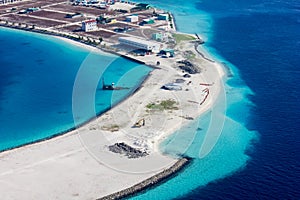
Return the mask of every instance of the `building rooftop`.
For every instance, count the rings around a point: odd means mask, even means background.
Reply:
[[[91,20],[86,20],[83,22],[87,23],[90,23],[97,22],[97,20],[93,19],[89,19]]]

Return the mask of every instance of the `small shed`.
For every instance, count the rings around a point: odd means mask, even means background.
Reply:
[[[141,8],[139,9],[146,10],[151,8],[153,7],[149,4],[145,3],[140,3],[136,4],[136,7]]]
[[[155,24],[154,19],[144,19],[143,22],[145,24],[154,24],[154,22]]]
[[[164,85],[160,88],[167,90],[173,90],[177,91],[182,90],[182,86],[180,84],[176,83],[168,83]]]
[[[27,13],[31,13],[39,10],[39,8],[33,7],[32,8],[28,8],[26,9]]]
[[[127,22],[133,22],[131,23],[138,22],[139,18],[137,15],[133,15],[131,16],[127,16],[126,19]]]
[[[164,49],[160,51],[159,54],[169,56],[170,57],[174,57],[175,55],[175,53],[174,49]]]
[[[169,20],[169,14],[163,13],[165,14],[159,14],[158,16],[158,20]]]

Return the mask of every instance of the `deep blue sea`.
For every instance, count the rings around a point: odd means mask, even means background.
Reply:
[[[82,48],[59,39],[45,35],[1,28],[0,29],[0,72],[0,151],[11,148],[38,140],[48,138],[66,131],[78,125],[103,112],[129,95],[136,89],[151,70],[149,67],[113,55],[96,53],[87,49]],[[113,91],[105,91],[101,90],[102,84],[101,78],[104,77],[106,84],[115,83],[119,86],[129,88],[125,90]],[[79,80],[82,88],[76,88],[74,83]],[[88,107],[86,104],[86,100],[92,100]],[[75,110],[77,114],[73,116]]]
[[[203,48],[220,62],[230,67],[234,77],[228,77],[226,84],[226,112],[222,113],[226,118],[221,136],[211,152],[203,158],[199,158],[199,152],[207,134],[211,123],[214,119],[212,110],[177,132],[161,145],[162,150],[170,154],[183,153],[193,158],[193,163],[180,174],[157,187],[142,193],[131,199],[295,199],[300,199],[300,137],[299,133],[300,123],[299,89],[300,75],[300,2],[296,0],[255,0],[247,1],[231,0],[227,1],[217,0],[205,0],[175,1],[167,0],[163,1],[149,0],[147,2],[170,11],[174,13],[178,30],[183,32],[198,33],[207,41]],[[181,145],[187,143],[191,137],[193,141],[187,151],[177,152]],[[217,102],[217,107],[223,102]]]

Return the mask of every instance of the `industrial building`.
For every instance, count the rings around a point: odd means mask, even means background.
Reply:
[[[120,37],[119,40],[120,44],[130,46],[137,49],[141,49],[147,51],[157,53],[160,51],[161,45],[160,43],[149,41],[134,37]]]

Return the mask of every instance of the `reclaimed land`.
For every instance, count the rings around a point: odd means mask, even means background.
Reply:
[[[222,89],[223,68],[216,62],[203,57],[195,45],[192,35],[184,37],[190,40],[183,40],[170,46],[177,52],[175,58],[165,58],[154,55],[137,56],[115,47],[118,37],[129,36],[143,37],[148,40],[152,33],[158,28],[157,23],[147,28],[126,33],[114,33],[114,25],[99,27],[99,33],[104,32],[102,44],[97,36],[78,31],[82,19],[72,20],[62,19],[62,13],[69,14],[73,12],[80,12],[90,17],[94,14],[99,13],[99,9],[84,7],[75,7],[61,0],[55,0],[46,2],[29,0],[9,6],[0,6],[0,22],[2,26],[58,36],[73,44],[99,51],[114,53],[150,66],[154,69],[139,88],[129,97],[98,117],[67,133],[54,138],[0,153],[0,176],[3,181],[0,185],[0,193],[3,194],[3,199],[40,199],[46,195],[51,199],[67,199],[74,198],[78,199],[119,198],[134,194],[169,178],[189,163],[189,158],[173,158],[161,153],[158,145],[169,135],[189,123],[189,119],[193,119],[212,108]],[[114,144],[123,142],[138,149],[145,151],[150,155],[134,159],[129,159],[125,156],[111,152],[108,147]],[[166,111],[162,110],[149,111],[146,105],[169,100],[176,101],[176,109]],[[193,67],[198,68],[197,73],[186,76],[187,72],[181,70],[177,60],[189,60]],[[160,89],[165,84],[174,82],[179,78],[183,78],[182,91],[170,91]],[[41,4],[41,11],[48,15],[48,18],[41,13],[17,14],[18,10]],[[173,16],[171,22],[159,24],[163,26],[169,26],[171,34],[176,32]],[[109,127],[115,123],[120,130],[112,132],[103,130],[99,127]],[[138,128],[131,128],[139,119],[145,119],[145,126]],[[152,15],[152,11],[138,12],[142,20]],[[124,13],[115,12],[119,23],[124,24]],[[205,95],[204,91],[209,91],[209,95]],[[16,192],[15,188],[23,188]],[[12,7],[18,8],[16,12]],[[136,27],[136,24],[129,27]],[[160,63],[159,67],[155,63]]]

